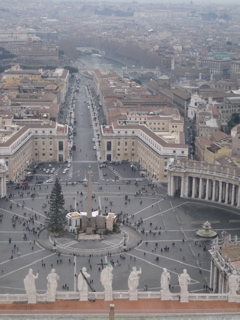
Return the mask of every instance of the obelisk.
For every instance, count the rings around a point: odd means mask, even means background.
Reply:
[[[92,200],[92,173],[90,169],[88,172],[88,181],[87,198],[87,223],[86,234],[88,235],[92,234]]]

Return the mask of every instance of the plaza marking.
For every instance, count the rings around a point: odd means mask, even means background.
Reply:
[[[40,249],[42,250],[34,251],[33,251],[29,253],[24,255],[16,256],[13,258],[13,261],[17,259],[25,257],[31,255],[35,253],[38,253],[43,251],[46,249]],[[5,263],[12,261],[8,259],[9,260],[6,260],[0,263],[0,265],[4,264]]]
[[[13,212],[3,208],[0,208],[0,210],[4,211],[13,215],[15,215],[21,218],[24,218],[26,221],[30,215],[26,216],[26,217],[17,213]],[[38,221],[39,220],[34,220],[34,222],[36,222],[40,224],[43,223]]]
[[[33,262],[29,264],[15,270],[0,276],[0,278],[2,278],[9,275],[19,271],[26,268],[31,266],[38,262],[42,261],[43,258],[36,260]],[[47,256],[44,257],[44,259],[48,259],[46,258],[56,255],[54,252],[53,254],[51,254]],[[22,257],[24,257],[23,255]]]
[[[46,216],[41,213],[37,212],[39,211],[32,210],[32,207],[31,209],[28,207],[25,206],[21,209],[25,209],[30,211],[32,213],[28,213],[29,216],[32,216],[29,214],[34,213],[38,214],[44,217],[45,218]],[[17,202],[16,202],[12,200],[9,201],[17,205]],[[34,219],[34,221],[40,224],[42,223],[37,221],[39,220]],[[26,217],[24,216],[20,216],[22,217],[26,219],[27,219],[27,215]],[[27,199],[31,200],[33,198],[24,198]],[[14,214],[19,215],[19,214],[14,213]],[[41,199],[41,197],[37,198],[40,199]],[[20,207],[22,206],[20,205],[19,205]]]
[[[172,207],[156,214],[148,217],[142,220],[145,221],[159,215],[163,215],[162,214],[172,210],[181,206],[189,202],[185,202],[182,204],[178,205],[174,207]],[[160,200],[162,201],[165,199]]]
[[[224,207],[223,208],[223,204],[219,204],[219,206],[208,203],[198,202],[188,201],[183,203],[180,205],[189,204],[196,204],[194,205],[198,204],[199,206],[199,204],[210,207],[216,208],[222,210],[226,210],[227,212],[231,212],[235,214],[238,214],[239,216],[239,212],[233,211],[234,210],[229,210],[229,207],[228,206]]]
[[[155,256],[159,256],[158,257],[166,259],[172,261],[176,262],[183,265],[188,266],[192,268],[198,269],[200,268],[195,266],[181,261],[168,257],[158,254],[157,254],[147,251],[137,248],[136,250],[143,252],[145,252],[149,254],[151,254]],[[201,269],[210,273],[210,270],[209,270],[202,268]],[[138,258],[137,256],[136,258]]]
[[[240,220],[229,220],[229,223],[240,223]]]
[[[193,225],[198,224],[196,225],[200,224],[198,225],[202,225],[207,221],[195,221],[190,223]],[[221,222],[219,220],[213,221],[207,220],[212,224],[218,224]],[[238,220],[239,221],[240,223],[240,220]]]
[[[150,208],[151,207],[153,206],[151,205],[155,205],[164,200],[165,199],[162,199],[158,201],[140,210],[133,214],[133,216],[134,216]],[[143,221],[145,220],[144,218]]]

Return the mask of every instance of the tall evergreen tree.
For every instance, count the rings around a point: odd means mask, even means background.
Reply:
[[[47,229],[52,233],[60,234],[64,231],[66,220],[66,214],[64,208],[64,203],[65,203],[62,191],[61,184],[60,184],[58,179],[56,178],[55,182],[52,189],[50,197],[50,206],[48,214],[46,220]]]

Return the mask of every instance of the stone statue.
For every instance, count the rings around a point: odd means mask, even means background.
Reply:
[[[182,274],[179,275],[178,278],[179,283],[180,287],[180,301],[183,302],[188,302],[189,293],[188,290],[188,286],[190,283],[191,279],[189,275],[188,274],[186,269],[184,269]]]
[[[56,294],[57,290],[58,282],[60,279],[58,275],[56,274],[55,269],[52,269],[50,274],[47,277],[47,287],[46,300],[49,301],[55,301],[56,299]]]
[[[233,270],[232,274],[230,275],[228,280],[229,286],[229,295],[237,295],[237,291],[239,290],[239,284],[240,280],[239,275],[238,275],[236,270]]]
[[[83,267],[81,272],[79,273],[78,280],[78,289],[80,293],[80,301],[88,301],[88,284],[86,279],[89,279],[90,277],[90,276],[87,272],[87,271],[86,267]]]
[[[130,300],[137,300],[137,288],[139,284],[139,274],[143,273],[142,272],[141,267],[138,271],[135,266],[133,267],[128,279],[129,297]]]
[[[36,295],[36,290],[35,281],[38,277],[38,272],[36,276],[33,273],[33,271],[30,267],[29,272],[25,278],[24,279],[24,285],[28,299],[28,303],[35,304],[37,302]]]
[[[161,299],[163,300],[167,300],[171,299],[172,296],[170,291],[169,288],[170,281],[171,277],[169,272],[168,272],[166,268],[163,268],[163,271],[161,275],[160,285],[161,287]]]
[[[113,299],[112,285],[113,277],[112,271],[113,269],[112,265],[108,265],[102,270],[100,279],[102,284],[104,288],[105,297],[104,300],[107,301],[112,301]]]

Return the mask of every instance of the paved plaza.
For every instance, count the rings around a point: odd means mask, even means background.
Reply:
[[[37,230],[44,223],[45,215],[48,209],[48,198],[52,186],[43,185],[34,187],[30,190],[23,191],[23,195],[19,196],[19,190],[9,188],[8,192],[14,195],[9,201],[2,199],[0,203],[2,218],[0,236],[1,247],[0,272],[1,283],[0,288],[0,293],[24,293],[23,279],[31,267],[36,274],[39,270],[39,277],[36,281],[37,292],[42,293],[46,291],[46,278],[53,266],[60,277],[58,290],[62,290],[66,284],[69,291],[76,290],[76,275],[81,267],[86,266],[91,275],[92,285],[96,291],[103,291],[100,281],[101,262],[106,263],[111,260],[114,264],[113,276],[113,290],[127,290],[127,279],[133,265],[142,268],[139,290],[160,290],[160,276],[164,267],[168,268],[171,272],[171,292],[179,292],[177,277],[185,267],[192,279],[189,292],[204,292],[209,280],[210,258],[208,251],[211,241],[202,241],[196,237],[195,233],[206,220],[210,221],[214,230],[220,234],[222,230],[228,231],[232,236],[239,235],[240,225],[240,219],[238,210],[210,203],[168,197],[166,193],[167,187],[162,184],[152,188],[146,180],[137,182],[127,179],[127,172],[132,170],[125,165],[120,165],[113,168],[121,175],[122,181],[99,181],[94,183],[93,188],[94,195],[93,206],[100,207],[103,212],[110,211],[120,215],[123,221],[129,221],[134,225],[138,226],[141,236],[141,243],[130,250],[117,253],[117,249],[122,250],[122,235],[105,236],[102,242],[92,241],[83,241],[77,242],[71,234],[56,239],[58,245],[62,250],[61,256],[38,245],[36,240],[39,239],[32,230]],[[65,199],[65,206],[67,210],[73,205],[75,196],[80,210],[86,210],[86,196],[87,188],[81,184],[66,186],[65,181],[62,185]],[[43,245],[53,243],[46,232],[42,232],[40,241]],[[87,253],[87,249],[91,249],[91,258]],[[32,192],[36,194],[35,199],[31,197]],[[128,201],[125,201],[125,195],[128,195]],[[77,252],[77,256],[73,257],[73,252]],[[131,244],[132,239],[127,245]]]

